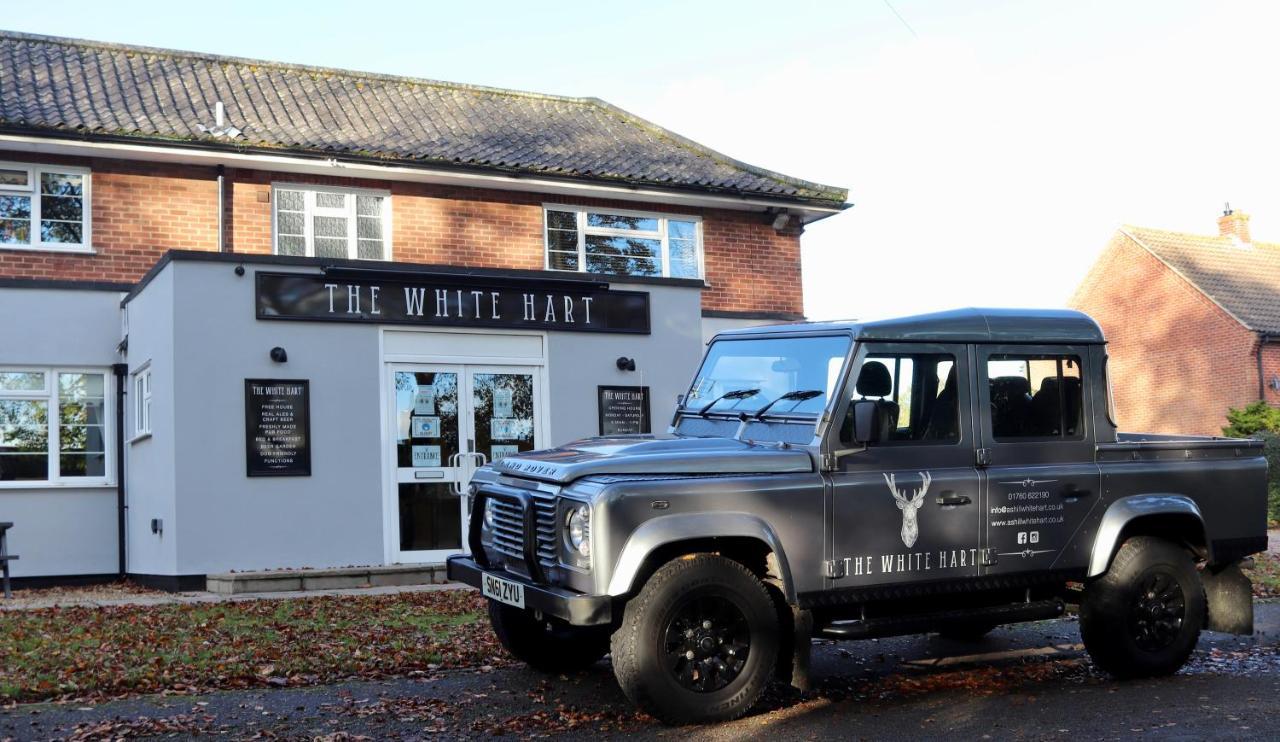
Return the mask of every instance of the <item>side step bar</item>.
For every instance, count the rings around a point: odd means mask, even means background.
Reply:
[[[1064,614],[1065,606],[1061,599],[1054,599],[1007,604],[983,608],[945,611],[933,613],[839,621],[818,628],[815,634],[823,638],[841,640],[853,640],[931,632],[950,623],[962,621],[990,621],[993,625],[1055,618]]]

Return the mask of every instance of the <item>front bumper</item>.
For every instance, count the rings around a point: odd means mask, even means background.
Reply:
[[[509,572],[490,570],[494,574],[523,586],[526,609],[540,611],[544,614],[561,619],[572,625],[583,626],[605,625],[612,623],[612,598],[608,596],[585,595],[554,586],[537,584],[528,579]],[[447,575],[449,579],[480,589],[484,570],[469,555],[456,555],[447,558]]]

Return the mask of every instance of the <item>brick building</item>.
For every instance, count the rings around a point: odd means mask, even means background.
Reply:
[[[1106,333],[1117,422],[1124,429],[1143,432],[1221,435],[1228,408],[1239,408],[1261,399],[1280,406],[1280,244],[1253,241],[1247,214],[1228,209],[1218,220],[1219,232],[1215,237],[1128,226],[1117,231],[1071,299],[1070,305],[1095,317]]]
[[[30,578],[128,573],[162,586],[195,585],[214,570],[434,561],[460,545],[458,491],[481,461],[610,430],[645,429],[664,419],[689,380],[705,339],[720,328],[801,318],[800,238],[806,224],[845,210],[846,190],[804,181],[734,160],[597,99],[560,97],[365,73],[0,32],[0,521],[11,521],[16,574]]]

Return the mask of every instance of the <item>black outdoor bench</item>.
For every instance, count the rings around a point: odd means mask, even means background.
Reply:
[[[13,522],[0,522],[0,569],[3,575],[3,585],[4,595],[6,599],[11,599],[12,595],[10,581],[10,569],[9,562],[20,558],[16,555],[9,555],[7,545],[7,530],[13,526]]]

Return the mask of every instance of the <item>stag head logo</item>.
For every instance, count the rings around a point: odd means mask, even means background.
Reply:
[[[895,474],[887,474],[883,475],[897,505],[904,515],[900,534],[905,547],[911,548],[919,536],[917,516],[919,508],[923,504],[925,496],[931,482],[931,476],[926,472],[920,472],[922,483],[921,487],[908,495],[896,485]]]

